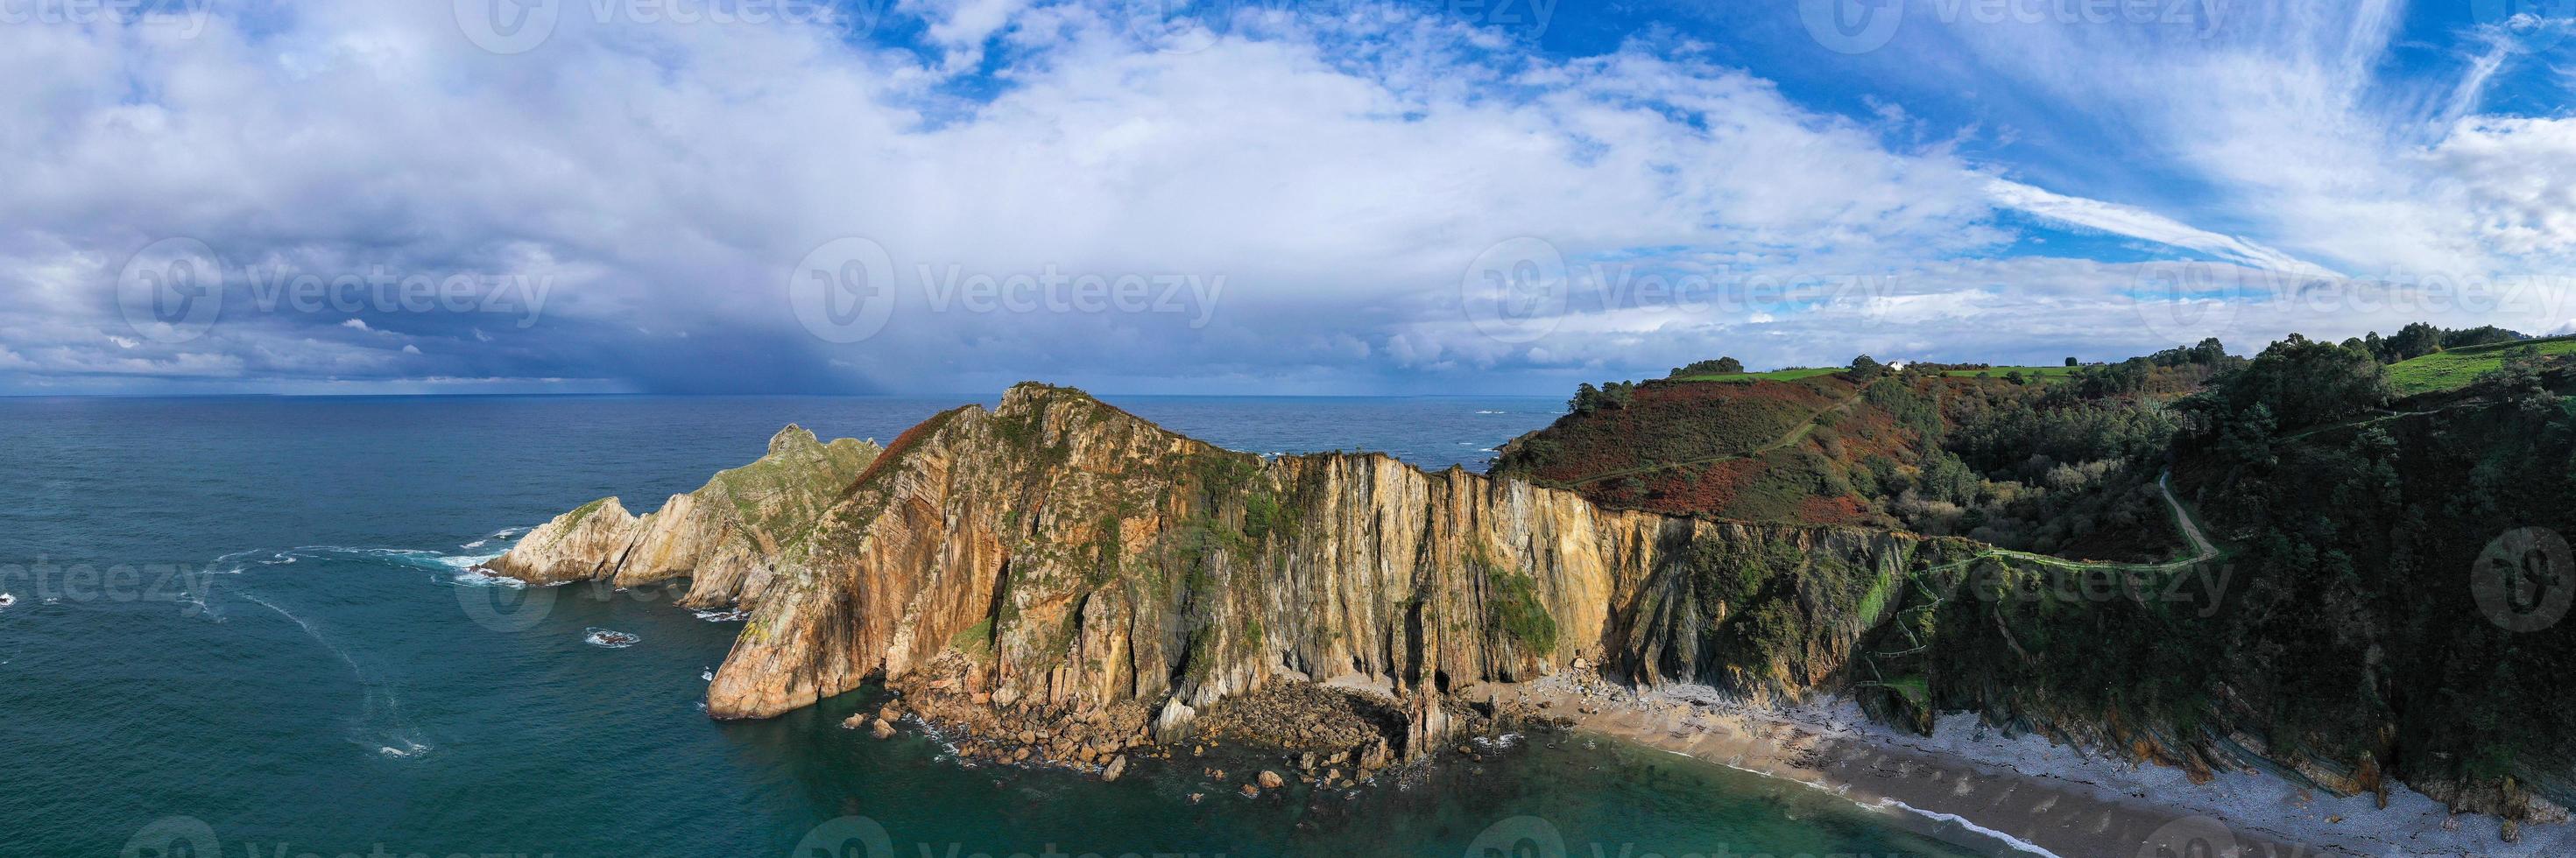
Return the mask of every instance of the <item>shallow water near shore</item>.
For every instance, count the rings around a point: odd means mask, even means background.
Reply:
[[[1564,847],[1566,854],[1980,855],[2004,850],[1964,830],[1856,806],[1801,786],[1581,734],[1538,734],[1478,761],[1449,761],[1349,793],[1240,796],[1200,775],[1203,765],[1258,762],[1245,757],[1145,762],[1116,784],[1065,771],[961,766],[916,730],[882,742],[837,725],[878,693],[867,689],[773,721],[718,724],[703,714],[704,672],[721,662],[740,623],[675,607],[657,589],[513,588],[465,571],[530,526],[598,496],[618,495],[639,512],[753,457],[781,424],[883,441],[957,399],[571,397],[567,398],[0,399],[0,468],[15,496],[0,508],[0,589],[17,595],[0,624],[0,818],[14,821],[7,854],[92,855],[187,842],[202,856],[286,853],[605,855],[787,854],[819,824],[855,815],[881,826],[895,854],[1187,853],[1240,855],[1467,854],[1471,847]],[[1510,398],[1321,399],[1107,398],[1112,403],[1215,443],[1260,453],[1382,448],[1420,466],[1479,468],[1500,442],[1553,420],[1561,402]]]

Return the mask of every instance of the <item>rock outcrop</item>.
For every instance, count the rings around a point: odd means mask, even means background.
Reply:
[[[881,451],[875,443],[843,438],[824,445],[810,432],[792,424],[773,436],[763,457],[740,468],[719,472],[701,489],[671,497],[661,509],[639,518],[628,513],[614,496],[591,502],[530,531],[511,551],[487,565],[491,571],[537,585],[582,580],[611,580],[623,586],[687,577],[692,584],[681,603],[695,607],[718,607],[737,603],[745,590],[770,574],[777,559],[812,531],[813,525]]]
[[[1939,544],[1906,536],[1845,529],[1723,523],[1598,508],[1574,494],[1452,470],[1433,474],[1376,453],[1261,458],[1184,438],[1073,390],[1024,383],[991,411],[975,405],[940,414],[887,445],[801,533],[772,528],[736,538],[733,524],[697,517],[726,478],[631,523],[610,503],[541,527],[493,568],[520,577],[649,580],[695,572],[692,603],[736,602],[751,618],[708,691],[716,718],[773,717],[881,677],[894,684],[952,653],[972,663],[952,688],[998,710],[1153,713],[1135,728],[1167,741],[1187,734],[1199,710],[1273,680],[1358,676],[1392,691],[1407,722],[1393,738],[1406,759],[1434,748],[1453,720],[1437,697],[1478,682],[1533,680],[1579,659],[1612,666],[1643,682],[1679,678],[1733,685],[1757,696],[1800,696],[1837,670],[1872,619],[1851,612],[1872,602],[1864,592],[1806,592],[1800,581],[1884,583],[1906,565],[1929,563]],[[1756,658],[1723,646],[1730,620],[1752,613],[1705,584],[1713,555],[1789,564],[1760,621],[1799,639]],[[1854,574],[1796,575],[1807,564]],[[808,453],[801,460],[837,467],[847,461]]]

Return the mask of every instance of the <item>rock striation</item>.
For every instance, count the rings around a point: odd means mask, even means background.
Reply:
[[[805,536],[881,451],[873,442],[841,438],[826,445],[802,427],[790,425],[773,436],[763,457],[740,468],[718,472],[703,488],[670,497],[660,510],[640,517],[630,514],[614,496],[572,510],[527,533],[512,550],[486,565],[490,571],[534,584],[552,584],[583,580],[610,580],[623,587],[687,577],[692,584],[681,603],[702,608],[732,605],[773,571],[775,562]]]
[[[885,447],[835,455],[792,426],[749,471],[815,467],[826,476],[767,479],[761,515],[729,514],[745,491],[736,470],[640,519],[604,499],[540,527],[491,568],[530,581],[604,579],[633,583],[693,574],[691,605],[738,605],[750,619],[708,691],[716,718],[772,717],[880,678],[899,688],[942,664],[944,690],[999,712],[1151,713],[1140,734],[1169,741],[1187,735],[1201,710],[1279,679],[1357,678],[1387,691],[1404,722],[1393,739],[1404,759],[1429,752],[1458,721],[1440,699],[1484,681],[1529,681],[1585,659],[1647,682],[1673,678],[1720,682],[1758,697],[1801,697],[1836,671],[1874,619],[1852,613],[1864,593],[1791,598],[1800,641],[1757,658],[1718,645],[1734,608],[1708,598],[1689,559],[1717,544],[1772,547],[1770,557],[1864,574],[1803,576],[1819,581],[1890,579],[1942,549],[1912,536],[1845,529],[1739,524],[1600,509],[1574,494],[1452,470],[1432,474],[1377,453],[1257,457],[1182,437],[1069,388],[1020,384],[993,410],[974,405],[938,414]],[[1104,730],[1127,748],[1126,725]],[[845,486],[825,503],[817,489]]]

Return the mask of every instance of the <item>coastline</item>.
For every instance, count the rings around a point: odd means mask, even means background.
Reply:
[[[2495,817],[2450,814],[2440,803],[2411,790],[2395,787],[2384,810],[2368,795],[2333,797],[2263,773],[2226,773],[2198,785],[2177,769],[2094,755],[2035,736],[2008,737],[1978,727],[1972,715],[1945,715],[1930,737],[1902,733],[1867,720],[1849,701],[1829,700],[1788,708],[1751,707],[1703,686],[1669,686],[1640,692],[1568,673],[1528,683],[1488,685],[1494,697],[1543,707],[1543,713],[1572,721],[1572,729],[1832,792],[1860,805],[1963,826],[2028,854],[2075,858],[2201,854],[2257,856],[2576,855],[2576,826],[2523,826],[2520,843],[2505,843]],[[2189,851],[2195,841],[2216,846],[2215,850]]]

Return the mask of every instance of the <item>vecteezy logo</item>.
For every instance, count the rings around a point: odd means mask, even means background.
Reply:
[[[1877,50],[1891,42],[1904,16],[1904,0],[1799,0],[1799,12],[1803,23],[1814,39],[1823,47],[1844,54],[1862,54]]]
[[[549,614],[557,596],[555,587],[517,584],[503,579],[481,579],[476,575],[476,581],[461,581],[454,587],[462,609],[477,624],[496,632],[513,633],[525,631],[535,626]]]
[[[453,0],[454,15],[461,32],[477,46],[493,54],[512,55],[533,50],[551,37],[559,17],[558,0]]]
[[[1564,258],[1555,246],[1541,239],[1525,237],[1503,241],[1483,251],[1466,269],[1461,280],[1462,308],[1475,327],[1487,337],[1506,343],[1532,342],[1552,331],[1567,308],[1570,277]]]
[[[787,858],[893,858],[894,852],[890,836],[884,827],[870,818],[861,816],[844,816],[826,822],[809,831]]]
[[[2222,823],[2207,817],[2194,816],[2175,820],[2161,827],[2151,834],[2136,853],[2137,858],[2217,858],[2242,854],[2234,832]]]
[[[884,246],[867,238],[848,237],[830,241],[810,252],[792,273],[788,287],[788,299],[799,321],[816,337],[832,343],[856,343],[872,337],[884,327],[895,308],[896,284],[891,256]]]
[[[1506,818],[1486,828],[1468,847],[1464,854],[1465,858],[1566,858],[1568,851],[1559,830],[1550,822],[1540,817],[1524,815]]]
[[[2544,630],[2560,622],[2576,599],[2576,563],[2571,562],[2570,544],[2559,534],[2546,528],[2528,527],[2509,531],[2488,544],[2477,559],[2471,575],[2472,594],[2481,612],[2494,624],[2516,633]]]
[[[2175,342],[2191,342],[2231,331],[2247,295],[2242,276],[2234,268],[2223,270],[2215,264],[2192,261],[2150,262],[2139,267],[2130,300],[2145,328],[2162,339]]]
[[[160,342],[182,342],[200,337],[213,326],[221,309],[223,293],[221,263],[209,246],[195,238],[175,237],[153,242],[129,257],[119,273],[116,290],[119,309],[129,327],[143,337]]]
[[[2549,47],[2564,39],[2571,29],[2576,29],[2576,0],[2469,0],[2472,17],[2480,24],[2501,29],[2517,38],[2525,50],[2537,50]]]
[[[128,840],[120,853],[120,858],[220,858],[220,845],[215,833],[207,823],[192,817],[176,816],[161,818],[144,827]]]

